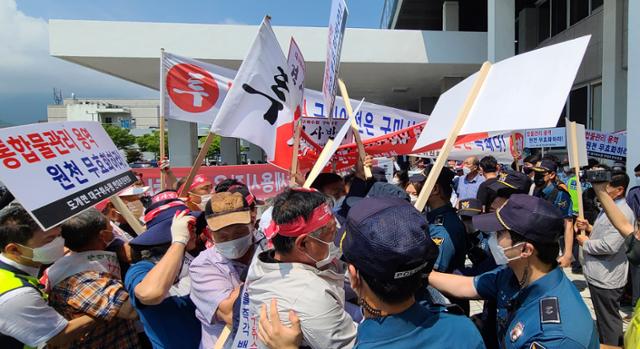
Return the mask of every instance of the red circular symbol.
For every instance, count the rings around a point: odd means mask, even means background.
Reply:
[[[198,113],[204,112],[212,108],[217,102],[219,95],[219,89],[215,80],[209,72],[197,66],[190,64],[175,64],[169,71],[166,78],[166,88],[171,99],[179,108],[187,112]]]
[[[519,160],[523,157],[522,156],[524,149],[524,137],[522,133],[516,132],[511,135],[511,148],[510,146],[511,153],[513,157]]]

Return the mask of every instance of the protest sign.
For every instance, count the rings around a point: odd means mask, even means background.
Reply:
[[[626,161],[627,151],[627,133],[626,131],[611,133],[590,130],[586,130],[585,133],[586,143],[586,147],[588,155],[596,157],[618,161]]]
[[[584,125],[572,122],[567,117],[565,120],[567,133],[568,145],[568,153],[570,166],[574,169],[574,172],[578,177],[580,173],[580,167],[588,165],[588,161],[586,149],[585,130]],[[575,181],[576,185],[576,193],[579,218],[584,220],[584,211],[582,194],[583,190],[581,181],[579,178]],[[584,235],[585,231],[581,231],[579,235]]]
[[[228,178],[233,178],[238,180],[247,185],[251,192],[258,198],[262,200],[270,198],[278,194],[288,187],[289,176],[288,172],[276,166],[269,164],[254,164],[252,165],[220,166],[202,166],[198,173],[203,175],[213,182],[214,186]],[[152,195],[160,191],[160,168],[140,168],[132,170],[136,173],[142,174],[142,180],[145,186],[149,186]],[[172,169],[173,173],[178,177],[186,176],[190,172],[190,167],[177,167]]]
[[[324,146],[330,138],[335,138],[337,133],[345,123],[346,119],[334,119],[310,117],[302,117],[302,129],[317,145]],[[348,134],[343,141],[349,143],[353,140]]]
[[[2,161],[0,168],[0,178],[20,203],[24,206],[43,229],[48,229],[94,205],[134,183],[137,179],[129,170],[127,163],[100,124],[96,122],[61,122],[57,123],[43,123],[0,129],[0,157]]]
[[[301,123],[301,110],[304,97],[304,91],[305,65],[304,58],[300,49],[293,37],[292,36],[290,43],[287,61],[290,67],[292,84],[293,86],[290,92],[289,104],[290,110],[294,110],[294,134],[290,173],[292,176],[292,180],[295,180],[295,175],[298,169],[298,156],[300,141],[300,136],[303,127]]]
[[[510,133],[505,133],[484,138],[461,144],[454,145],[454,146],[448,157],[448,160],[453,160],[462,161],[470,156],[474,156],[478,158],[491,155],[500,163],[509,163],[513,161],[513,157],[511,150],[513,143]],[[440,153],[440,150],[433,150],[428,152],[420,154],[414,154],[419,157],[437,158]]]
[[[466,121],[463,125],[460,134],[465,135],[480,133],[551,127],[556,125],[587,47],[590,36],[587,36],[554,45],[545,47],[506,59],[493,65]],[[461,82],[441,95],[429,119],[428,132],[423,132],[416,145],[416,152],[440,148],[456,120],[452,115],[458,115],[461,107],[469,94],[478,74],[476,73]]]
[[[211,132],[222,136],[240,138],[260,146],[266,154],[269,161],[283,168],[290,169],[292,154],[292,147],[288,143],[293,137],[293,113],[287,100],[292,98],[290,92],[292,88],[290,78],[291,74],[289,66],[274,34],[267,16],[263,21],[255,39],[235,78],[234,82],[211,127]]]
[[[566,135],[566,131],[564,127],[560,127],[556,128],[530,129],[525,131],[525,148],[540,148],[563,147],[567,146]]]
[[[333,0],[332,3],[328,28],[327,50],[323,78],[323,86],[322,90],[324,103],[331,111],[334,105],[338,87],[338,83],[340,58],[348,13],[348,9],[344,0]]]
[[[210,124],[216,116],[231,85],[236,72],[230,69],[161,51],[161,82],[160,86],[161,106],[164,117],[177,120]]]

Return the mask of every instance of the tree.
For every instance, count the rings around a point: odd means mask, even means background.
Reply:
[[[136,149],[130,148],[126,150],[126,154],[127,162],[130,163],[134,163],[138,161],[142,161],[142,156],[141,152]]]
[[[153,131],[152,133],[143,135],[136,138],[136,142],[138,145],[141,151],[148,152],[153,152],[157,154],[159,153],[160,147],[159,131]],[[166,142],[168,138],[168,132],[165,132],[165,148],[165,153],[168,153],[168,142]]]
[[[207,154],[207,158],[211,158],[216,156],[220,154],[220,147],[221,137],[217,135],[215,135],[213,140],[208,150]],[[199,144],[202,145],[207,137],[200,137],[199,140]]]
[[[125,149],[134,144],[136,139],[136,137],[130,134],[129,130],[116,126],[108,124],[103,124],[103,127],[107,133],[113,141],[117,148],[121,149]]]

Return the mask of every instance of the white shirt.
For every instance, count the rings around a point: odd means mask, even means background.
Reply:
[[[45,302],[39,292],[35,289],[31,287],[22,287],[3,294],[0,299],[0,333],[11,337],[31,347],[37,347],[44,344],[63,330],[67,326],[68,321]],[[0,254],[0,260],[5,263],[23,271],[37,277],[38,269],[25,266],[17,263]]]

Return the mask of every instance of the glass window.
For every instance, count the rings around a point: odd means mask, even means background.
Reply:
[[[108,124],[112,124],[112,117],[105,117],[104,123]]]
[[[591,102],[591,122],[589,128],[596,130],[601,130],[602,108],[602,87],[601,83],[598,84],[592,85]]]
[[[538,8],[538,13],[539,43],[550,37],[550,5],[548,1],[543,2]]]
[[[591,10],[592,12],[603,5],[603,0],[591,0]]]
[[[588,115],[588,109],[589,105],[588,98],[588,85],[580,88],[575,89],[570,92],[569,101],[569,117],[570,121],[574,121],[583,125],[587,125]]]
[[[554,36],[567,28],[567,0],[551,0],[551,35]]]
[[[589,5],[587,1],[583,0],[570,0],[570,25],[573,25],[582,19],[589,15]]]

